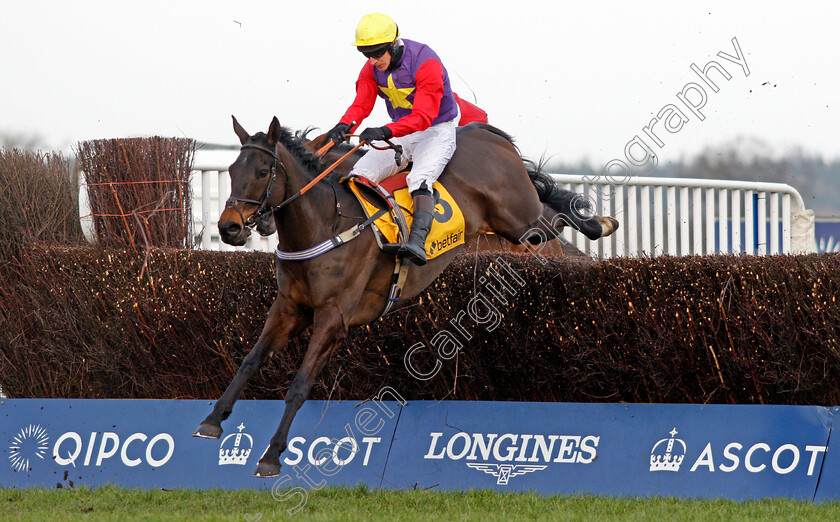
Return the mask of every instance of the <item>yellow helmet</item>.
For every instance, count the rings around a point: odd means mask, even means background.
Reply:
[[[364,16],[358,24],[356,30],[356,40],[352,45],[365,47],[393,42],[398,37],[399,33],[397,25],[389,16],[381,13],[372,13]]]

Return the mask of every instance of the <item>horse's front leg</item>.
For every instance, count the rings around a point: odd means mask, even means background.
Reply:
[[[337,303],[331,301],[315,311],[312,336],[302,364],[286,394],[286,407],[278,429],[272,438],[255,471],[253,476],[269,478],[279,475],[281,467],[280,454],[287,448],[287,437],[293,420],[297,412],[305,401],[314,382],[334,351],[343,341],[347,333],[347,327],[340,309]]]
[[[269,312],[268,317],[260,338],[244,359],[236,375],[214,407],[213,411],[198,427],[193,436],[198,437],[219,439],[222,433],[221,422],[229,417],[232,411],[233,405],[240,396],[248,381],[259,369],[268,356],[287,344],[289,340],[307,327],[311,321],[301,308],[294,302],[280,295],[273,304]]]

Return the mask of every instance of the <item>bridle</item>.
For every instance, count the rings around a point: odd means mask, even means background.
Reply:
[[[226,202],[224,207],[231,208],[237,211],[245,227],[249,228],[253,228],[258,220],[264,215],[272,211],[274,208],[269,206],[268,201],[276,183],[278,165],[286,172],[286,167],[278,157],[276,152],[266,147],[256,144],[249,143],[242,145],[240,150],[249,149],[257,149],[270,155],[273,159],[269,177],[262,195],[259,200],[255,200],[230,196]],[[258,210],[246,220],[239,209],[235,204],[237,202],[250,203],[258,206]]]
[[[301,189],[273,208],[268,205],[268,200],[276,182],[276,168],[278,164],[283,169],[284,173],[288,174],[286,167],[278,157],[276,152],[266,147],[252,143],[243,144],[240,150],[251,148],[262,151],[270,155],[274,161],[272,165],[269,178],[262,196],[259,201],[249,199],[230,196],[226,202],[225,207],[231,207],[238,212],[245,228],[253,228],[257,220],[267,213],[280,209],[303,195],[336,168],[343,161],[367,142],[360,142],[317,176]],[[246,221],[235,203],[242,202],[258,205],[258,210]],[[384,140],[397,151],[397,161],[399,165],[399,159],[402,149],[399,145],[394,145],[387,140]],[[331,147],[333,142],[331,141],[316,154],[320,156]]]

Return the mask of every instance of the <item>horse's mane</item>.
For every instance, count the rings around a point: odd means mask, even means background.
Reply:
[[[314,176],[320,174],[325,168],[322,161],[313,152],[306,148],[303,144],[306,134],[311,131],[311,127],[293,134],[288,128],[281,126],[279,134],[279,142]],[[257,132],[250,140],[265,143],[269,140],[267,136],[264,132]]]

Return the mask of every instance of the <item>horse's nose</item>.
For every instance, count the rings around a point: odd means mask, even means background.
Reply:
[[[240,234],[242,230],[242,225],[236,222],[232,221],[219,223],[219,229],[221,234],[231,237],[236,236]]]
[[[241,234],[242,230],[242,225],[236,222],[232,221],[226,222],[219,222],[219,228],[220,234],[224,237],[232,238],[236,237]]]

